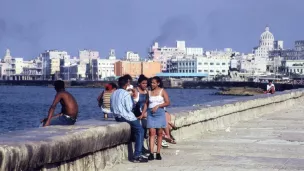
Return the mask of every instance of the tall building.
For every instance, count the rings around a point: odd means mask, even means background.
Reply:
[[[99,53],[98,51],[88,50],[84,49],[86,50],[80,50],[79,53],[79,57],[80,63],[84,63],[87,64],[91,61],[89,60],[95,59],[99,59]]]
[[[48,50],[40,54],[41,59],[42,57],[43,71],[43,78],[46,79],[58,79],[59,77],[60,71],[60,67],[63,66],[69,66],[70,64],[70,56],[67,51],[52,50]]]

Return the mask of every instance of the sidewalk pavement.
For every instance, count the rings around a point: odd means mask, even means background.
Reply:
[[[170,145],[169,149],[161,149],[163,160],[159,161],[155,160],[145,164],[133,163],[126,161],[107,170],[116,171],[196,171],[255,171],[259,170],[264,171],[287,171],[304,170],[304,107],[300,104],[290,108],[275,113],[264,115],[263,117],[248,121],[244,121],[223,130],[205,133],[198,137],[193,137],[179,142],[175,145]]]

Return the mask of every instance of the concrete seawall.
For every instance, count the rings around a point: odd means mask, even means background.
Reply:
[[[128,143],[130,135],[130,127],[126,124],[119,124],[113,121],[105,122],[95,120],[79,121],[76,125],[68,127],[61,127],[59,126],[46,128],[32,129],[24,131],[19,131],[1,135],[0,142],[0,171],[13,170],[59,170],[64,171],[69,170],[73,171],[82,170],[102,170],[110,167],[128,158]],[[286,108],[290,107],[297,102],[304,100],[304,90],[300,89],[296,90],[290,90],[278,93],[274,95],[263,95],[239,98],[235,100],[224,101],[186,108],[176,108],[169,111],[175,114],[173,120],[178,128],[173,134],[177,139],[181,139],[200,134],[206,131],[211,131],[228,127],[240,121],[243,121]]]
[[[304,89],[299,89],[297,90],[289,90],[272,95],[268,95],[264,94],[255,96],[245,97],[240,98],[231,100],[229,102],[221,101],[216,103],[212,102],[203,106],[194,107],[190,107],[186,109],[180,109],[176,108],[171,112],[176,113],[174,121],[178,129],[172,133],[177,140],[178,140],[204,133],[206,131],[214,131],[214,130],[226,128],[240,121],[244,121],[259,117],[263,115],[291,107],[295,104],[299,102],[304,101]]]

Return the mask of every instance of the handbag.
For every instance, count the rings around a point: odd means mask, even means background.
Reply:
[[[141,107],[138,102],[137,104],[136,102],[136,104],[133,109],[132,111],[136,117],[137,117],[141,116],[142,112],[141,111]]]

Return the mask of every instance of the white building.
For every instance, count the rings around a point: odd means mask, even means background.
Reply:
[[[266,30],[261,34],[259,44],[259,46],[254,48],[254,52],[255,56],[254,63],[256,66],[257,71],[255,72],[263,73],[270,72],[274,72],[275,64],[274,58],[271,57],[271,52],[275,50],[281,50],[284,48],[283,45],[283,41],[279,40],[275,41],[275,39],[273,35],[270,31],[269,27],[268,26],[264,29]]]
[[[13,57],[11,56],[10,51],[11,50],[7,49],[5,55],[1,61],[1,67],[2,79],[9,80],[13,79],[13,75],[15,74],[15,70],[12,65],[12,61]]]
[[[28,61],[23,61],[23,70],[21,75],[21,79],[24,80],[43,80],[44,76],[43,75],[42,59],[41,57],[37,57],[36,59]]]
[[[129,52],[126,52],[124,59],[128,61],[140,61],[140,57],[138,53],[135,53],[131,51],[127,51]]]
[[[60,74],[60,67],[63,66],[69,66],[70,64],[70,56],[67,51],[51,50],[44,51],[46,52],[40,54],[41,59],[42,57],[43,69],[43,74],[45,79],[58,79]]]
[[[98,75],[98,79],[100,80],[104,79],[108,77],[112,77],[115,76],[114,69],[114,67],[115,63],[119,60],[105,59],[98,59],[98,65],[97,63],[98,72],[97,70]]]
[[[224,55],[224,53],[220,55],[219,54],[215,55],[210,55],[210,53],[208,53],[208,57],[205,53],[205,55],[195,56],[191,55],[182,57],[178,56],[173,57],[168,60],[168,72],[177,73],[203,73],[208,74],[211,78],[216,76],[223,75],[228,75],[229,73],[230,62],[231,58],[230,55]]]
[[[304,40],[297,40],[299,41],[295,41],[295,50],[298,51],[304,51]]]
[[[21,75],[23,71],[23,58],[13,58],[12,61],[12,68],[15,69],[15,73],[13,74],[20,75]]]
[[[275,40],[273,35],[270,31],[269,27],[268,26],[264,29],[266,30],[261,34],[259,44],[259,46],[254,48],[254,53],[257,59],[258,58],[267,58],[269,54],[268,55],[269,51],[274,50],[274,42]]]
[[[48,50],[42,53],[41,54],[40,56],[47,59],[70,59],[70,54],[69,56],[68,52],[64,51],[54,50]]]
[[[80,50],[79,53],[79,57],[80,63],[84,63],[87,64],[91,61],[89,60],[95,59],[99,59],[99,53],[98,51],[88,50],[84,49],[86,50]]]
[[[174,47],[165,47],[167,46],[161,47],[160,48],[158,42],[155,42],[153,46],[150,49],[150,57],[154,60],[152,61],[157,61],[161,63],[162,67],[162,71],[165,72],[167,71],[168,60],[169,60],[173,57],[182,57],[186,55],[196,56],[200,56],[204,54],[203,48],[200,48],[186,47],[186,42],[184,41],[176,41],[176,46]]]
[[[9,74],[7,69],[9,68],[9,64],[7,63],[1,62],[0,65],[0,80],[5,80],[9,79]]]
[[[283,60],[282,62],[283,72],[287,74],[291,73],[296,74],[303,75],[304,73],[304,59],[300,60]]]
[[[203,48],[186,48],[186,55],[191,55],[198,56],[203,55],[204,51],[203,52]]]

